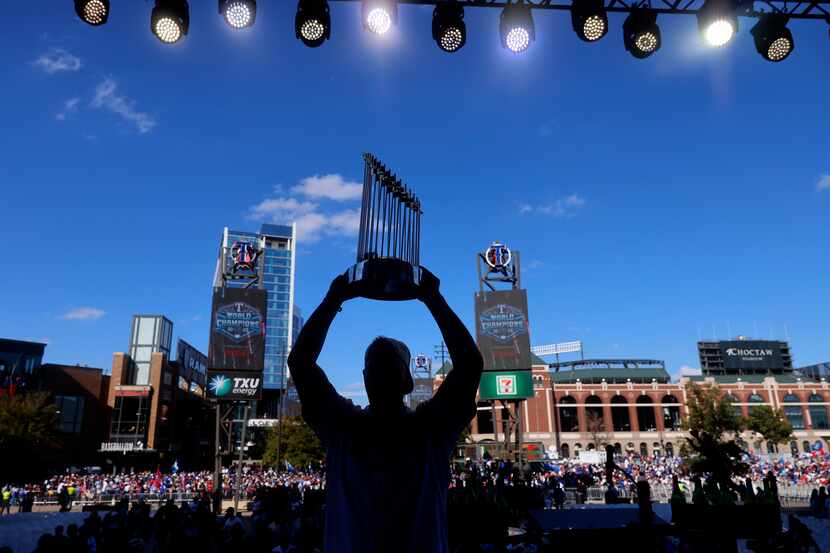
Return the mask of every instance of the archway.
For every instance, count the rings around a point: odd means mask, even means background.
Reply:
[[[674,452],[673,445],[670,441],[665,444],[665,454],[670,457],[674,457]]]
[[[646,443],[645,442],[641,442],[639,447],[640,451],[640,455],[643,457],[647,457],[648,455],[648,448]]]
[[[751,414],[754,408],[760,404],[764,403],[763,399],[758,393],[752,393],[748,398],[748,402],[749,404],[748,409],[748,413]]]
[[[728,393],[724,396],[724,400],[728,401],[733,407],[736,417],[742,417],[743,415],[742,407],[737,404],[741,402],[738,397],[730,393]]]
[[[559,401],[559,414],[561,429],[562,432],[578,432],[578,413],[575,398],[569,395],[562,397]]]
[[[652,398],[647,395],[641,395],[636,399],[638,424],[640,431],[656,431],[656,421]]]
[[[562,458],[569,458],[569,452],[570,454],[569,445],[566,443],[561,445],[561,450],[560,454]]]
[[[615,395],[611,401],[612,405],[611,409],[613,430],[618,431],[627,432],[631,431],[631,426],[629,416],[629,412],[628,403],[624,396],[620,395]]]
[[[664,423],[664,428],[667,430],[679,430],[681,425],[680,414],[680,407],[678,399],[674,395],[668,394],[662,398],[662,408]]]

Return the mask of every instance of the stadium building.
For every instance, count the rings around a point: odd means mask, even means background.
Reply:
[[[830,449],[830,424],[827,417],[830,404],[830,386],[825,378],[810,379],[793,371],[789,346],[786,342],[749,340],[740,337],[736,340],[699,343],[702,369],[698,376],[684,376],[673,382],[662,361],[646,359],[590,359],[558,363],[548,363],[533,355],[532,377],[534,395],[521,405],[524,442],[540,444],[551,455],[574,457],[577,452],[603,448],[608,443],[620,451],[628,451],[645,455],[678,453],[687,436],[680,426],[688,413],[686,406],[686,384],[690,381],[703,386],[718,386],[725,393],[742,416],[746,416],[758,405],[767,405],[783,411],[795,430],[788,448],[779,445],[779,451],[808,452],[819,448]],[[495,422],[491,402],[479,402],[477,415],[473,422],[471,438],[482,447],[503,439],[507,413],[500,405],[495,411]],[[760,454],[771,452],[771,446],[749,432],[741,437],[747,449]],[[443,378],[439,374],[436,384]]]

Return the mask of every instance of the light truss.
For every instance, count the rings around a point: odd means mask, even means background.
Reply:
[[[764,0],[742,4],[736,15],[756,18],[769,13],[779,13],[788,15],[792,19],[802,19],[825,20],[830,24],[830,0],[821,0],[801,2],[791,2],[779,0]],[[659,14],[670,14],[695,15],[704,4],[704,0],[655,0],[647,1],[605,0],[605,10],[610,13],[629,13],[636,9],[648,8]],[[502,8],[518,3],[504,0],[397,0],[398,4],[434,6],[452,1],[465,8]],[[559,2],[551,0],[524,0],[523,4],[535,10],[551,10],[570,11],[574,5],[570,2]],[[362,0],[330,0],[334,2],[359,2]]]

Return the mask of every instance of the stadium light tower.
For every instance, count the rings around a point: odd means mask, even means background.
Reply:
[[[186,0],[156,0],[155,6],[152,11],[151,18],[151,30],[156,37],[162,42],[166,44],[172,44],[177,42],[187,35],[189,28],[189,6]]]
[[[446,52],[455,52],[462,48],[466,42],[466,25],[464,21],[464,12],[462,6],[454,2],[438,3],[433,11],[432,30],[432,34],[433,38],[440,49]]]
[[[110,10],[110,0],[75,0],[74,3],[76,13],[81,20],[90,25],[95,26],[103,25],[107,22]]]
[[[738,20],[736,14],[736,6],[730,0],[707,0],[698,12],[697,16],[699,29],[705,41],[712,46],[717,47],[723,46],[729,42],[738,31]]]
[[[524,52],[535,39],[535,27],[530,7],[523,4],[512,4],[505,7],[500,16],[500,35],[502,46],[515,53],[519,53]]]
[[[789,20],[786,15],[778,14],[767,14],[762,16],[756,25],[751,29],[756,49],[763,58],[772,62],[784,61],[794,49],[794,42],[791,31],[786,26]]]
[[[397,2],[394,0],[363,0],[362,7],[362,18],[364,28],[375,34],[380,35],[386,34],[397,21]]]
[[[295,31],[296,37],[309,47],[318,47],[330,38],[331,22],[328,2],[325,0],[299,0],[295,21]]]
[[[241,29],[251,27],[255,23],[257,8],[256,0],[218,0],[219,12],[224,18],[227,24],[234,29]]]

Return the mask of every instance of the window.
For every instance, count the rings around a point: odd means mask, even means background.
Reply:
[[[85,398],[78,396],[55,396],[55,404],[57,413],[57,428],[60,432],[72,434],[79,434],[82,429],[84,402]]]
[[[570,454],[569,445],[567,444],[562,444],[561,449],[561,457],[564,458],[569,458]]]
[[[830,424],[828,420],[827,409],[827,405],[813,405],[815,404],[824,402],[824,398],[820,395],[816,393],[812,393],[809,397],[808,400],[811,405],[809,407],[809,413],[813,429],[826,429],[830,428]]]
[[[639,447],[640,451],[640,455],[643,457],[647,457],[648,455],[648,450],[647,445],[645,442],[641,442]]]
[[[784,407],[784,412],[787,419],[793,428],[797,430],[806,428],[805,427],[804,417],[802,407],[798,405],[790,405]],[[798,397],[791,393],[787,393],[783,399],[783,403],[798,403],[799,401]]]
[[[665,444],[665,452],[667,456],[672,457],[674,456],[673,443],[669,442]]]

